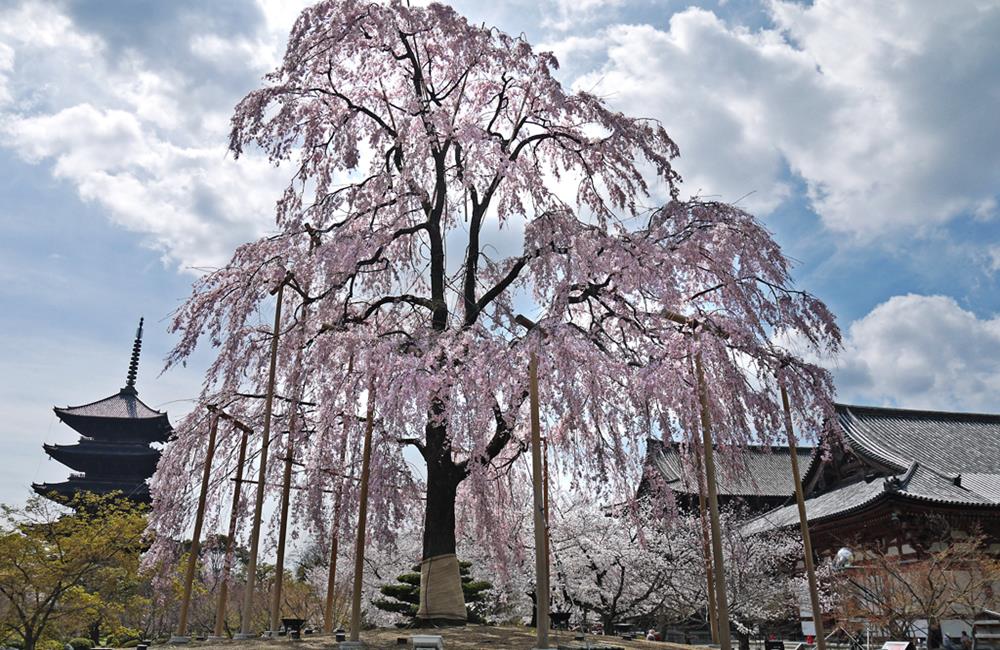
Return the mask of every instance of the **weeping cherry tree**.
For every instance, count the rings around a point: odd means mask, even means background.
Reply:
[[[285,280],[288,309],[282,327],[281,356],[283,365],[297,359],[314,409],[316,435],[301,443],[306,464],[328,462],[353,438],[343,416],[370,383],[374,390],[385,462],[373,462],[372,489],[387,496],[399,483],[399,447],[413,446],[427,465],[421,578],[428,595],[418,615],[422,619],[465,620],[456,548],[456,498],[469,499],[484,543],[503,539],[501,483],[524,479],[509,470],[527,439],[526,370],[531,351],[538,355],[543,417],[553,458],[572,481],[599,480],[629,494],[647,433],[694,438],[701,419],[693,360],[703,364],[719,448],[775,439],[783,422],[775,375],[781,372],[802,427],[817,431],[831,414],[832,383],[827,373],[777,345],[775,341],[799,340],[810,353],[831,353],[841,342],[833,317],[819,300],[792,287],[787,259],[755,218],[730,204],[680,199],[679,178],[672,165],[678,149],[658,123],[622,115],[593,94],[565,90],[553,75],[559,63],[550,52],[535,52],[525,39],[471,23],[448,6],[325,0],[303,11],[293,28],[282,64],[239,103],[232,121],[231,148],[237,157],[258,149],[289,171],[290,181],[276,208],[277,234],[242,246],[226,266],[200,279],[173,325],[182,335],[171,361],[183,361],[205,333],[220,352],[206,380],[206,393],[259,384],[268,360],[260,313],[277,283]],[[199,436],[180,436],[164,457],[179,475]],[[165,509],[178,481],[159,479]],[[514,321],[521,313],[537,324],[529,332]]]

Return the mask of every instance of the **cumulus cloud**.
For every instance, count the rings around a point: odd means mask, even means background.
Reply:
[[[840,400],[914,408],[1000,412],[1000,317],[980,318],[960,306],[951,297],[910,295],[893,297],[850,325],[839,367],[835,370]]]
[[[997,218],[1000,159],[992,144],[1000,140],[991,89],[1000,86],[1000,6],[995,2],[904,4],[862,0],[849,4],[819,0],[808,6],[776,0],[769,5],[773,26],[755,31],[726,22],[710,11],[693,8],[673,15],[664,30],[640,24],[599,27],[622,17],[661,17],[660,0],[625,3],[621,0],[547,0],[542,5],[512,0],[502,9],[464,7],[469,15],[495,17],[508,32],[519,33],[527,15],[543,17],[555,51],[578,88],[595,91],[630,114],[658,117],[682,147],[679,165],[689,193],[722,197],[764,215],[798,194],[800,177],[812,205],[829,228],[864,238],[915,232],[963,215],[986,221]],[[141,232],[173,262],[187,267],[221,263],[220,252],[266,229],[283,176],[252,157],[235,165],[225,156],[225,136],[233,105],[279,58],[289,29],[305,1],[266,0],[209,4],[180,0],[141,10],[74,2],[21,2],[0,10],[0,143],[26,159],[50,167],[85,199],[100,203],[115,222]]]
[[[0,107],[11,100],[11,96],[7,87],[8,81],[8,75],[11,71],[13,67],[14,57],[14,52],[12,48],[0,42]]]
[[[285,181],[285,174],[273,168],[262,156],[249,155],[237,163],[226,153],[225,140],[231,108],[248,86],[220,96],[218,79],[258,76],[274,62],[278,28],[266,21],[252,34],[193,33],[179,45],[188,47],[167,63],[110,34],[107,39],[86,31],[55,4],[27,3],[0,13],[0,144],[32,163],[50,165],[54,176],[71,184],[83,200],[101,205],[114,223],[145,235],[148,244],[161,252],[168,263],[194,269],[221,265],[239,243],[262,235],[272,222],[274,203]],[[206,56],[220,62],[212,74],[193,75],[193,60],[204,64]],[[83,18],[100,23],[98,15]]]
[[[618,25],[604,30],[607,64],[576,81],[578,87],[592,87],[627,112],[659,117],[679,143],[688,190],[716,194],[729,201],[754,191],[744,204],[763,213],[773,209],[791,195],[786,170],[804,180],[810,202],[829,228],[868,240],[886,233],[927,230],[963,214],[989,220],[996,217],[1000,161],[993,144],[1000,140],[1000,123],[995,118],[996,98],[991,94],[1000,83],[1000,5],[996,2],[942,3],[887,3],[871,0],[848,3],[826,0],[805,4],[776,0],[770,6],[774,27],[755,31],[725,23],[713,13],[695,7],[672,16],[666,31],[646,25]]]
[[[546,14],[542,24],[548,27],[561,31],[567,30],[581,23],[591,21],[612,9],[623,5],[625,0],[555,0],[549,3],[551,9]]]

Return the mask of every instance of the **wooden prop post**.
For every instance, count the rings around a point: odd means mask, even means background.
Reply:
[[[541,439],[542,445],[543,468],[542,472],[543,480],[543,502],[545,530],[545,547],[546,575],[551,579],[551,545],[550,532],[549,485],[548,453],[547,436]]]
[[[714,461],[712,427],[707,385],[706,385],[700,351],[695,356],[695,365],[698,387],[698,393],[701,409],[701,417],[706,480],[706,484],[709,500],[709,510],[712,538],[712,546],[714,562],[715,591],[717,606],[717,622],[721,650],[731,650],[731,640],[728,601],[719,516],[719,512],[715,466]]]
[[[536,573],[536,649],[548,649],[550,620],[549,611],[549,598],[550,594],[548,554],[549,550],[547,523],[547,473],[543,468],[541,445],[539,396],[537,370],[538,363],[537,354],[532,350],[529,359],[529,397],[531,438],[535,557]],[[536,323],[522,315],[516,315],[515,322],[526,328],[529,332],[536,327]],[[543,471],[546,475],[543,480]]]
[[[548,648],[549,620],[549,582],[547,552],[548,548],[545,524],[546,514],[544,500],[544,488],[542,480],[543,471],[541,453],[539,399],[537,372],[537,355],[532,351],[529,362],[529,391],[533,486],[534,516],[534,533],[536,564],[536,648],[543,649]]]
[[[180,609],[178,624],[175,635],[170,639],[170,643],[185,643],[189,641],[187,634],[188,617],[193,580],[200,549],[200,538],[202,529],[212,462],[214,457],[218,422],[218,416],[212,412],[207,448],[192,540],[185,574],[183,594]]]
[[[275,572],[275,579],[273,587],[271,608],[270,629],[272,636],[277,633],[280,622],[280,612],[283,583],[284,560],[287,535],[288,514],[290,497],[293,451],[293,428],[295,416],[296,405],[293,404],[289,422],[288,441],[286,447],[279,520],[279,532]]]
[[[242,431],[238,456],[230,519],[217,606],[215,625],[213,633],[214,637],[221,638],[224,633],[228,596],[228,582],[232,568],[234,556],[235,537],[237,532],[239,500],[240,500],[244,466],[250,428],[234,420],[234,425]]]
[[[337,566],[338,562],[341,509],[344,483],[344,477],[338,476],[338,482],[335,491],[333,520],[331,524],[331,545],[326,598],[324,612],[324,625],[323,629],[325,634],[332,634],[334,630],[334,612]],[[339,451],[338,470],[342,470],[346,458],[347,442],[347,417],[345,413],[344,426],[344,440]],[[353,365],[354,359],[352,354],[349,358],[347,372],[348,378],[353,372]]]
[[[288,517],[294,449],[294,432],[303,390],[302,381],[297,380],[290,407],[290,412],[288,420],[288,437],[285,454],[279,520],[279,536],[278,540],[276,564],[271,606],[270,629],[272,636],[276,635],[281,619],[281,600],[283,585],[285,552],[287,537]],[[296,353],[296,366],[297,372],[301,372],[302,360],[302,347]],[[308,318],[308,304],[303,310],[302,327],[304,328]]]
[[[359,511],[357,527],[357,538],[355,550],[355,566],[352,603],[350,638],[351,642],[359,642],[361,619],[361,598],[366,530],[368,487],[370,474],[370,467],[372,436],[374,425],[374,397],[375,387],[373,380],[369,384],[367,399],[366,422],[362,461],[362,470],[359,499]]]
[[[338,476],[338,482],[335,490],[333,520],[331,524],[331,546],[326,597],[325,601],[323,630],[325,634],[332,634],[334,630],[334,611],[336,580],[339,546],[339,529],[344,481],[343,477]],[[339,468],[343,468],[346,455],[347,442],[345,429],[345,438],[339,452]]]
[[[708,611],[710,632],[713,643],[719,643],[719,634],[717,604],[717,599],[715,591],[714,574],[712,566],[712,555],[709,528],[709,520],[706,503],[707,497],[706,493],[707,489],[701,459],[701,449],[696,449],[695,458],[699,497],[699,507],[703,552],[706,574],[706,584],[708,599]]]
[[[255,507],[251,533],[251,545],[247,568],[247,578],[243,601],[241,629],[238,639],[246,639],[255,637],[250,631],[253,597],[255,589],[260,532],[264,497],[267,462],[275,382],[278,344],[280,334],[282,302],[285,279],[278,285],[277,292],[273,332],[271,342],[269,371],[266,395],[257,486],[255,498]]]
[[[815,633],[816,644],[818,650],[826,650],[826,642],[813,559],[813,553],[809,528],[804,499],[804,494],[798,464],[796,437],[794,433],[789,400],[784,381],[779,375],[778,381],[783,405],[785,430],[788,443],[797,505],[803,542],[804,560],[807,575]]]

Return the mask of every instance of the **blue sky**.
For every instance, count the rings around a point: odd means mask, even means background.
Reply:
[[[659,118],[679,145],[685,191],[736,201],[760,216],[797,264],[797,284],[829,302],[846,334],[846,350],[834,366],[841,400],[874,404],[1000,412],[1000,121],[996,117],[1000,94],[1000,3],[818,1],[811,3],[743,1],[691,3],[655,0],[514,0],[455,5],[472,20],[496,25],[558,54],[564,84],[596,92],[626,113]],[[0,402],[1,501],[21,501],[31,481],[62,480],[67,470],[42,454],[41,442],[71,442],[76,436],[54,418],[50,407],[103,398],[123,385],[135,322],[144,314],[148,328],[138,387],[144,400],[179,419],[198,390],[205,356],[161,376],[162,360],[172,344],[165,325],[200,270],[221,264],[236,244],[269,231],[272,206],[286,175],[255,156],[235,161],[225,151],[228,118],[236,102],[275,64],[299,6],[278,0],[196,2],[0,0]]]

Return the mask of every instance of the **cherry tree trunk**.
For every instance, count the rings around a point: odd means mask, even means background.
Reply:
[[[427,441],[424,453],[427,464],[427,487],[422,554],[420,603],[417,617],[420,621],[449,624],[465,624],[467,617],[456,551],[455,510],[457,487],[465,476],[460,467],[453,461],[444,426],[427,424]]]

